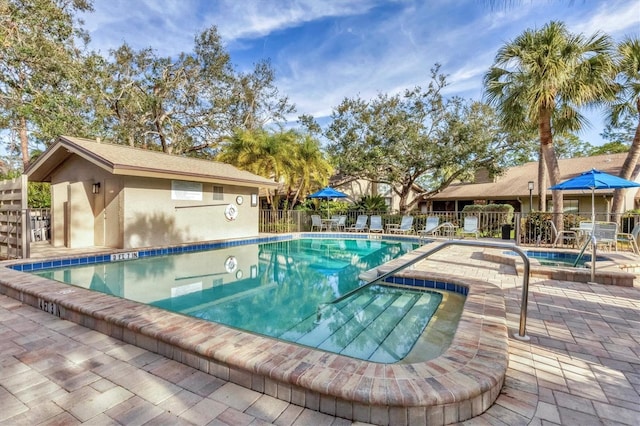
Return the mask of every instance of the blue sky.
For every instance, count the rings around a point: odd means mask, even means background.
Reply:
[[[194,36],[211,25],[216,25],[237,70],[249,71],[258,60],[269,59],[276,72],[277,85],[282,95],[287,95],[297,108],[296,116],[309,113],[322,121],[346,97],[374,98],[379,93],[394,94],[415,86],[428,84],[430,69],[439,62],[450,84],[445,93],[480,100],[482,96],[482,77],[492,63],[498,49],[528,28],[539,28],[552,20],[564,21],[571,32],[590,35],[597,31],[606,32],[617,42],[626,36],[640,36],[640,0],[399,0],[395,1],[361,0],[95,0],[94,12],[82,16],[92,39],[89,48],[104,53],[126,42],[137,49],[151,47],[160,55],[169,56],[192,49]],[[580,138],[595,145],[602,143],[600,134],[604,126],[604,111],[585,111],[592,126],[580,134]]]

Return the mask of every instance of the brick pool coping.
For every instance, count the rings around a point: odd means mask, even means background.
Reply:
[[[446,424],[467,420],[487,410],[498,396],[503,385],[508,363],[508,335],[503,294],[498,287],[486,282],[441,274],[425,273],[415,269],[407,270],[397,276],[422,280],[440,280],[468,288],[468,294],[456,333],[450,347],[440,356],[426,362],[385,364],[359,360],[265,337],[123,299],[64,284],[4,267],[0,269],[0,293],[73,322],[185,364],[220,378],[291,403],[332,415],[358,421],[382,424]]]

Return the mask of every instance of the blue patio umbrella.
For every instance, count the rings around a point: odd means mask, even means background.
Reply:
[[[309,195],[308,198],[324,198],[328,200],[334,198],[344,198],[349,197],[344,193],[339,191],[331,187],[328,186],[316,192]]]
[[[624,179],[601,171],[596,169],[592,169],[577,176],[560,183],[549,188],[551,190],[592,190],[592,222],[595,222],[595,190],[600,189],[619,189],[635,187],[640,187],[640,183]]]

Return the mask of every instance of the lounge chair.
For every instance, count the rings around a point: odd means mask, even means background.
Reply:
[[[311,225],[311,232],[313,232],[315,227],[318,231],[321,231],[327,228],[325,223],[322,220],[320,215],[311,215],[312,224]]]
[[[596,239],[596,244],[605,246],[609,251],[613,248],[617,250],[617,234],[618,224],[615,222],[597,222],[594,226],[593,234]]]
[[[466,235],[473,235],[477,239],[479,235],[478,222],[478,217],[474,216],[466,216],[464,219],[463,227],[461,230],[461,236],[463,237]]]
[[[370,232],[381,233],[385,232],[384,231],[382,224],[382,219],[380,215],[372,215],[370,219],[369,233]]]
[[[413,228],[413,216],[407,215],[402,217],[401,223],[399,227],[390,229],[389,230],[390,233],[403,234],[412,234],[415,232]]]
[[[364,232],[367,230],[367,226],[368,216],[366,215],[358,215],[357,219],[355,224],[349,227],[345,228],[346,231],[360,232]]]
[[[640,222],[635,224],[631,232],[629,233],[618,233],[616,237],[617,243],[629,245],[635,255],[640,255],[640,249],[638,246],[638,238],[640,234]]]
[[[426,222],[424,229],[420,230],[417,231],[418,235],[423,236],[435,235],[439,227],[440,218],[437,216],[428,216]]]
[[[549,220],[547,222],[552,232],[553,243],[553,247],[556,247],[559,241],[563,245],[566,241],[571,242],[572,247],[575,247],[578,240],[578,236],[577,232],[570,230],[564,230],[559,232],[556,227],[553,221]]]

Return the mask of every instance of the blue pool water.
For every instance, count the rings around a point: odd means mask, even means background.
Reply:
[[[345,240],[331,239],[296,239],[294,240],[237,246],[214,250],[150,257],[133,260],[40,270],[32,273],[48,278],[249,331],[357,358],[379,362],[397,362],[406,356],[422,333],[443,298],[440,292],[375,285],[361,290],[343,301],[323,307],[321,316],[317,315],[319,305],[325,304],[361,285],[358,275],[418,247],[415,243],[362,239]]]
[[[577,253],[562,252],[542,251],[527,250],[526,253],[527,257],[533,259],[537,259],[541,265],[550,266],[566,266],[573,267],[578,255]],[[587,262],[591,262],[591,255],[584,253],[576,267],[585,267]],[[597,256],[597,261],[604,261],[609,260],[605,257]],[[509,252],[510,255],[516,255],[516,252]]]

